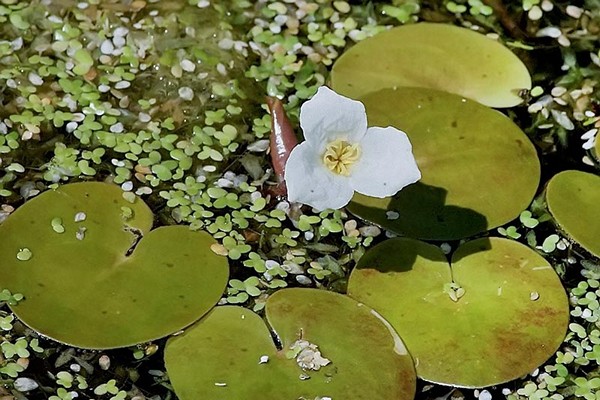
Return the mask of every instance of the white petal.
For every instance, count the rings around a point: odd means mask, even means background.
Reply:
[[[309,205],[319,210],[323,210],[329,208],[338,209],[346,205],[350,200],[353,194],[349,179],[343,176],[334,174],[325,167],[320,158],[319,154],[311,144],[305,141],[294,148],[290,154],[285,169],[285,178],[288,194],[288,201],[293,202],[298,202]]]
[[[337,139],[345,139],[351,142],[357,142],[361,140],[365,133],[367,128],[367,119],[365,109],[362,103],[340,95],[323,85],[312,98],[301,106],[300,117],[300,122],[304,135],[305,140],[313,144],[318,150],[322,150],[326,144]]]
[[[360,193],[374,197],[384,197],[393,195],[406,186],[419,180],[421,175],[412,152],[412,145],[404,132],[392,127],[381,128],[377,127],[370,127],[361,143],[361,156],[358,162],[352,166],[351,185],[353,189]]]

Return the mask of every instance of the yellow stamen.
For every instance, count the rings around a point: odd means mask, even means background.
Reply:
[[[360,148],[358,144],[352,144],[344,140],[338,139],[328,144],[322,157],[325,166],[333,172],[340,175],[349,176],[350,174],[350,168],[360,157]]]

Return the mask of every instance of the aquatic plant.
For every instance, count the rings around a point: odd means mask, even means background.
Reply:
[[[411,151],[412,147],[405,133],[390,126],[385,128],[375,127],[367,128],[367,117],[362,104],[339,95],[326,87],[321,87],[313,97],[302,105],[300,112],[300,121],[305,141],[292,150],[287,161],[285,179],[288,189],[287,197],[290,202],[299,202],[310,205],[319,210],[330,208],[337,209],[347,205],[355,192],[380,198],[394,195],[404,187],[419,180],[421,175]]]
[[[464,0],[434,2],[408,1],[224,1],[154,2],[150,1],[24,2],[5,0],[0,6],[0,222],[19,221],[29,202],[77,181],[104,181],[113,185],[118,201],[139,205],[141,196],[153,212],[156,225],[189,225],[217,258],[229,261],[231,276],[219,303],[248,307],[260,314],[288,286],[308,286],[344,292],[349,274],[371,245],[398,234],[433,240],[444,254],[460,252],[458,239],[501,235],[528,246],[549,262],[571,294],[571,318],[566,339],[552,359],[523,378],[479,391],[447,389],[419,381],[417,398],[476,396],[481,400],[505,396],[514,399],[593,397],[598,383],[596,262],[585,234],[595,226],[593,208],[585,209],[585,223],[558,202],[571,198],[583,204],[594,196],[578,195],[557,176],[544,195],[540,186],[562,169],[575,169],[595,179],[598,165],[597,83],[600,77],[597,35],[600,18],[595,0],[566,5],[547,0],[515,2]],[[427,186],[405,207],[375,206],[362,215],[357,194],[347,209],[316,211],[277,197],[278,183],[267,154],[271,118],[264,95],[277,97],[296,130],[300,108],[325,84],[352,98],[350,83],[361,89],[370,124],[395,127],[407,133],[424,179],[400,191],[409,200],[412,187]],[[164,338],[118,351],[89,352],[49,341],[24,325],[7,306],[0,316],[2,333],[1,396],[60,398],[168,399],[175,397],[162,361]],[[297,356],[321,354],[312,361],[326,369],[337,364],[318,340],[294,340],[287,349],[297,358],[283,359],[298,370]],[[77,238],[75,213],[38,222],[51,236]],[[16,311],[42,291],[6,287],[1,280],[0,299]],[[452,304],[461,304],[473,292],[457,281],[443,284],[437,294]],[[18,267],[39,263],[39,251],[31,245],[10,248],[10,262]],[[432,114],[433,105],[457,110],[457,117]],[[522,105],[502,111],[508,119],[476,102],[489,106]],[[514,78],[500,79],[503,64],[513,66]],[[126,204],[118,218],[135,218],[133,207]],[[422,111],[398,115],[404,107],[422,104]],[[442,164],[444,156],[453,162],[438,170],[426,161]],[[402,71],[401,80],[377,68]],[[465,42],[477,49],[473,56],[460,46]],[[417,50],[394,37],[421,43]],[[530,293],[524,305],[543,300]],[[486,165],[482,160],[497,156],[503,160]],[[463,109],[479,122],[471,126]],[[437,143],[435,151],[425,152],[427,143]],[[435,51],[457,49],[440,58]],[[442,171],[455,171],[458,177],[446,177]],[[491,64],[477,54],[499,60]],[[380,82],[391,84],[378,94]],[[435,137],[426,133],[428,128],[440,133]],[[189,228],[179,227],[183,239]],[[500,179],[493,171],[507,171]],[[218,307],[203,319],[218,314]]]

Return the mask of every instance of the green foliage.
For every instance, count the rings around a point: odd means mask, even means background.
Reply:
[[[600,234],[600,226],[593,222],[600,220],[600,210],[597,205],[600,201],[600,177],[584,172],[571,170],[562,172],[554,176],[548,184],[546,191],[546,199],[548,208],[558,226],[566,235],[574,240],[582,247],[596,257],[600,257],[600,247],[596,239]],[[550,246],[558,241],[553,239],[547,244]]]
[[[470,30],[446,24],[419,23],[395,28],[364,41],[350,49],[337,60],[333,67],[331,75],[332,85],[335,90],[351,98],[359,99],[380,90],[401,87],[419,87],[441,90],[459,95],[492,107],[510,107],[520,104],[522,100],[514,90],[531,89],[531,78],[527,69],[520,59],[504,46]],[[468,0],[473,14],[491,14],[491,8],[485,5],[479,0]],[[461,9],[455,3],[451,3],[456,10]],[[372,63],[373,58],[378,60],[377,64]]]
[[[0,302],[5,302],[10,305],[17,305],[24,297],[22,294],[18,293],[13,294],[7,289],[3,289],[0,293]]]
[[[386,241],[369,250],[351,273],[348,285],[348,294],[355,299],[377,310],[394,328],[403,339],[413,356],[420,361],[416,366],[418,376],[429,381],[467,387],[485,387],[513,380],[531,371],[550,358],[563,340],[569,319],[567,299],[562,284],[552,267],[538,254],[527,247],[512,240],[491,237],[477,239],[463,244],[453,253],[449,265],[444,254],[438,247],[412,239],[399,238]],[[486,354],[486,364],[481,363],[481,354]],[[511,343],[510,351],[501,343]]]
[[[268,298],[265,309],[268,326],[259,316],[244,308],[233,306],[217,307],[198,323],[179,336],[169,339],[165,351],[165,360],[168,373],[179,398],[183,400],[216,397],[226,391],[231,399],[292,398],[326,396],[333,398],[367,397],[409,399],[414,396],[416,379],[412,360],[401,341],[372,310],[343,295],[322,290],[293,288],[280,290]],[[279,339],[283,348],[295,352],[285,358],[275,346],[269,329],[273,329]],[[386,373],[382,375],[378,369],[379,365],[386,365]],[[353,384],[358,380],[362,383],[358,386]]]
[[[527,383],[514,394],[508,395],[509,399],[514,400],[522,398],[533,399],[548,397],[554,399],[561,400],[570,396],[592,400],[596,400],[600,381],[597,375],[597,371],[600,364],[600,329],[598,325],[600,318],[600,304],[598,300],[600,296],[600,275],[593,275],[595,266],[585,263],[582,270],[583,280],[579,280],[577,284],[570,290],[571,311],[572,321],[569,325],[569,330],[563,344],[551,362],[544,366],[541,373],[534,380]]]
[[[459,96],[431,89],[400,87],[396,89],[386,89],[363,97],[370,124],[377,126],[394,126],[407,133],[413,147],[413,153],[423,175],[420,181],[404,189],[394,196],[385,198],[374,198],[359,194],[355,195],[348,209],[361,217],[400,234],[421,239],[440,240],[460,239],[481,233],[506,223],[519,216],[535,195],[540,180],[540,164],[534,147],[523,132],[509,119],[494,110]],[[389,217],[394,211],[398,216]]]
[[[0,227],[0,236],[7,238],[0,243],[0,276],[6,285],[28,293],[29,299],[11,307],[18,317],[37,330],[55,339],[81,347],[96,348],[122,347],[155,339],[172,333],[192,323],[216,304],[227,281],[228,271],[226,260],[210,251],[215,239],[203,232],[194,232],[185,227],[163,227],[150,231],[154,215],[140,199],[132,204],[122,198],[122,190],[115,185],[94,182],[64,185],[53,191],[47,191],[31,200],[11,214]],[[2,349],[8,359],[16,354],[27,358],[26,342],[20,340],[15,343],[2,343]],[[121,214],[126,205],[132,212],[125,223]],[[30,248],[30,258],[18,257],[23,248]],[[170,243],[168,252],[161,247],[161,243]],[[7,301],[16,296],[5,293]],[[157,317],[168,310],[178,310]],[[190,280],[197,283],[193,286],[187,284]],[[92,324],[97,329],[86,329]]]
[[[120,208],[121,221],[136,220],[134,198],[142,195],[156,213],[159,224],[188,223],[194,230],[209,229],[233,264],[234,277],[243,282],[252,277],[258,279],[259,296],[248,296],[243,305],[261,311],[270,295],[283,286],[306,285],[345,291],[345,276],[371,244],[381,239],[381,230],[340,212],[320,215],[275,201],[267,192],[271,179],[263,145],[270,129],[270,117],[260,105],[265,93],[282,98],[294,124],[301,104],[328,80],[328,71],[336,59],[354,44],[396,25],[420,20],[441,21],[475,30],[516,50],[533,75],[533,89],[524,95],[531,122],[522,117],[524,109],[507,113],[527,123],[521,126],[536,144],[542,157],[569,153],[569,162],[584,157],[589,169],[598,167],[597,83],[600,79],[596,34],[600,19],[597,0],[565,5],[541,0],[504,3],[505,9],[490,15],[486,2],[463,0],[437,2],[405,1],[341,2],[331,0],[298,2],[265,1],[258,6],[245,0],[215,1],[203,8],[204,1],[149,2],[139,11],[139,2],[129,2],[130,9],[110,2],[93,1],[68,9],[35,1],[6,0],[0,6],[0,86],[4,87],[0,124],[0,224],[26,200],[64,183],[82,180],[111,181],[121,186],[128,203]],[[597,357],[594,301],[583,297],[572,307],[573,321],[586,330],[587,345],[575,332],[561,351],[556,356],[558,368],[509,386],[515,390],[508,396],[556,399],[585,396],[589,381],[597,377]],[[51,379],[40,377],[42,388],[25,395],[52,399],[94,397],[92,390],[116,377],[117,395],[140,396],[130,382],[153,382],[151,389],[144,388],[143,396],[160,392],[162,400],[173,398],[165,372],[147,370],[145,361],[152,356],[151,346],[142,345],[136,353],[142,363],[107,371],[70,371],[79,387],[66,390]],[[498,229],[544,254],[565,280],[580,268],[586,280],[600,280],[600,269],[594,259],[584,260],[563,236],[551,246],[556,233],[542,204],[532,205],[530,212]],[[12,348],[20,338],[27,337],[31,362],[55,354],[78,365],[96,364],[98,355],[83,353],[72,358],[55,343],[40,345],[8,312],[0,315],[0,329]],[[10,390],[11,380],[29,373],[23,360],[0,362],[0,373]],[[0,300],[12,306],[31,294],[3,284]],[[16,254],[27,264],[41,255],[35,248],[18,248]],[[62,229],[71,219],[52,225],[52,217],[43,223],[53,235]],[[118,53],[104,54],[107,39]],[[90,389],[83,387],[81,373],[89,377]],[[42,368],[57,374],[57,368],[46,364]],[[225,293],[222,303],[237,296]],[[580,287],[567,279],[566,285]]]

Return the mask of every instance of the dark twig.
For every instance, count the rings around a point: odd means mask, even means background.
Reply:
[[[485,4],[491,7],[502,25],[513,38],[519,40],[524,39],[528,36],[526,34],[515,21],[510,14],[501,0],[482,0]]]

